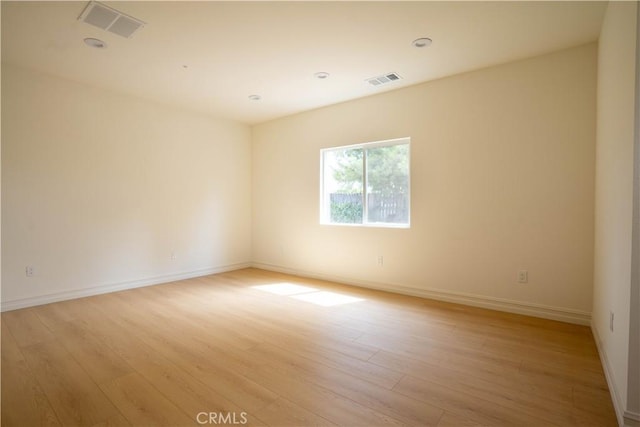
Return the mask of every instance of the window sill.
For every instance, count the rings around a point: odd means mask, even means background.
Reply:
[[[364,224],[354,223],[333,223],[321,222],[320,225],[323,226],[351,227],[358,228],[379,228],[402,229],[411,229],[410,224],[394,224],[368,223]]]

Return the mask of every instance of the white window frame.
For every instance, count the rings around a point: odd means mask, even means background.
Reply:
[[[386,140],[354,144],[343,146],[329,147],[320,150],[320,221],[320,225],[358,227],[391,228],[402,228],[406,229],[410,228],[411,220],[411,137],[403,137]],[[368,222],[367,173],[367,149],[407,144],[408,152],[408,180],[407,223],[394,223]],[[349,149],[363,149],[363,199],[362,203],[363,209],[363,219],[362,223],[341,223],[331,222],[326,208],[328,201],[325,199],[324,160],[326,152]]]

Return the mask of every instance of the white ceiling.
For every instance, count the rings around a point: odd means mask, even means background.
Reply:
[[[2,61],[74,80],[251,124],[438,78],[579,45],[597,40],[606,5],[602,2],[322,2],[103,2],[148,24],[129,40],[76,20],[88,2],[2,2]],[[397,72],[404,79],[381,87],[370,86],[365,79],[389,72]],[[101,50],[88,47],[82,42],[87,36],[105,40],[109,48]],[[411,41],[419,37],[433,38],[433,45],[419,50],[411,46]],[[320,71],[331,73],[327,80],[314,79],[313,74]],[[250,94],[260,94],[262,101],[249,101]]]

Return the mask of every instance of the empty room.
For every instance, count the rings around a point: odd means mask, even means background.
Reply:
[[[416,1],[227,1],[1,1],[1,425],[6,426],[435,426],[640,426],[640,8],[637,1],[428,2]]]

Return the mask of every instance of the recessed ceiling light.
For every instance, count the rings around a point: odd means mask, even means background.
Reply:
[[[418,38],[412,42],[412,45],[417,48],[422,48],[430,46],[432,44],[432,40],[429,38]]]
[[[261,96],[259,95],[257,95],[253,94],[255,95],[250,95],[248,98],[253,101],[257,101],[261,100]]]
[[[314,76],[315,78],[323,80],[328,78],[330,74],[326,72],[318,72],[314,74]]]
[[[85,44],[91,47],[99,49],[103,49],[107,47],[106,43],[104,41],[94,38],[85,38],[84,41]]]

